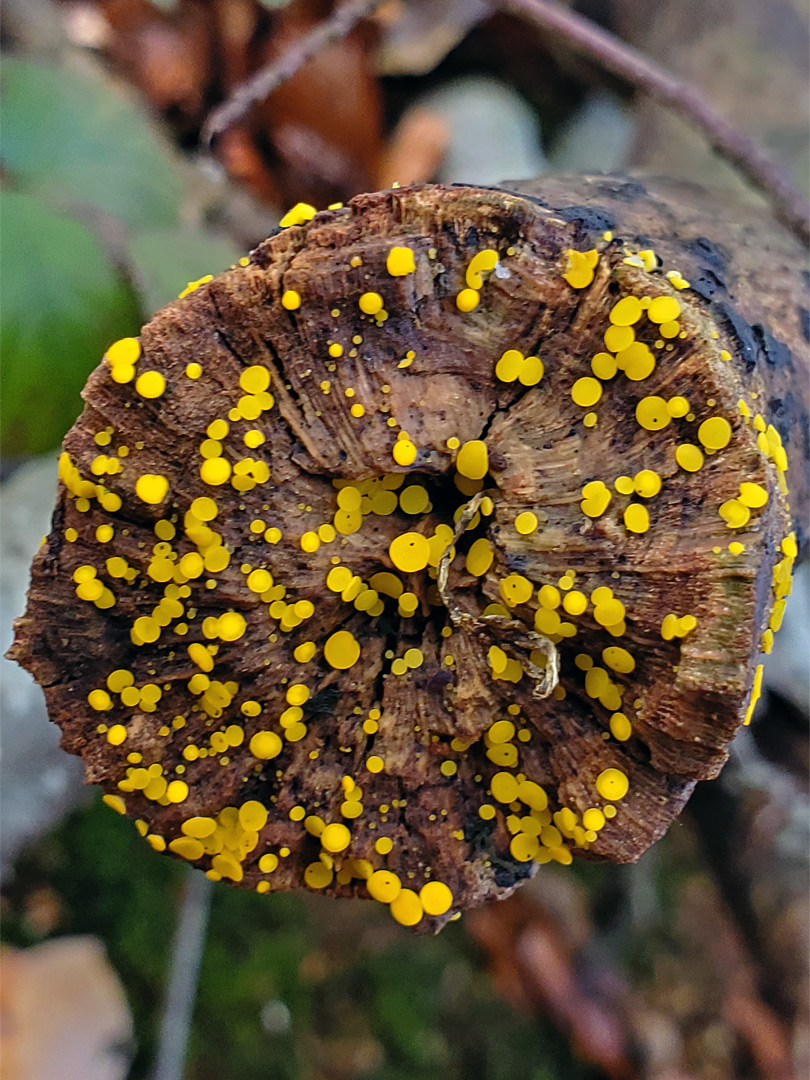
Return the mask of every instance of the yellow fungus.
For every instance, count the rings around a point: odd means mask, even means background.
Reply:
[[[312,219],[317,211],[312,205],[302,202],[298,202],[282,217],[279,223],[279,228],[287,228],[291,226],[303,224]]]
[[[389,555],[395,567],[406,574],[423,570],[427,567],[430,557],[430,546],[427,539],[422,534],[414,532],[407,532],[396,537],[389,546]]]
[[[262,760],[267,760],[278,756],[282,749],[282,742],[280,738],[276,733],[269,731],[261,731],[253,735],[249,743],[249,749],[251,754],[255,757]]]
[[[240,613],[234,612],[228,612],[219,617],[217,624],[217,633],[220,638],[225,641],[236,641],[244,635],[247,625],[245,618]]]
[[[401,891],[402,887],[399,877],[390,871],[382,870],[376,870],[369,876],[366,886],[370,896],[379,902],[389,904],[397,898]]]
[[[758,509],[763,507],[767,504],[769,496],[767,490],[759,484],[751,482],[742,482],[740,486],[739,500],[747,507],[754,509]]]
[[[692,444],[681,444],[676,447],[675,454],[676,461],[679,466],[686,471],[695,472],[699,470],[704,464],[704,456],[700,448]]]
[[[383,309],[383,299],[377,292],[366,292],[360,298],[358,302],[358,306],[363,313],[370,316],[376,315]]]
[[[134,684],[134,677],[132,673],[125,669],[116,669],[107,677],[106,684],[109,690],[115,693],[119,693],[125,688]]]
[[[752,690],[743,723],[746,725],[750,724],[757,703],[761,694],[762,681],[763,675],[763,665],[759,664],[756,668]]]
[[[125,365],[132,366],[137,362],[141,354],[141,345],[139,339],[132,337],[128,337],[119,340],[110,345],[106,351],[105,356],[111,366]]]
[[[393,448],[392,454],[397,464],[403,466],[408,466],[414,463],[417,453],[416,445],[407,439],[397,440]]]
[[[522,575],[510,574],[499,583],[501,597],[510,607],[530,601],[534,590],[531,582]]]
[[[573,288],[578,289],[584,288],[592,283],[594,276],[594,272],[599,260],[599,253],[594,249],[584,252],[580,252],[570,249],[566,252],[567,260],[567,267],[562,276],[567,283]]]
[[[205,851],[203,844],[197,839],[187,836],[183,836],[172,840],[168,845],[169,850],[190,861],[194,861],[200,859],[203,855]]]
[[[456,305],[459,310],[466,313],[472,311],[478,306],[480,299],[480,295],[477,290],[469,288],[465,288],[458,293],[456,297]]]
[[[336,631],[326,641],[324,647],[324,658],[331,667],[340,670],[350,669],[358,660],[360,656],[360,645],[350,631]]]
[[[294,311],[300,309],[302,301],[300,294],[295,290],[289,289],[284,291],[281,298],[281,304],[287,311]]]
[[[616,366],[625,373],[626,377],[632,381],[642,381],[651,375],[655,368],[655,358],[646,343],[636,341],[616,355]]]
[[[321,843],[324,849],[332,853],[338,853],[343,851],[349,846],[351,839],[351,834],[349,830],[345,825],[338,823],[333,823],[326,826],[320,836]]]
[[[127,732],[125,727],[121,724],[111,725],[106,734],[109,745],[117,746],[122,744],[127,739]]]
[[[531,355],[526,357],[521,366],[518,375],[518,381],[523,385],[528,387],[537,385],[542,380],[544,373],[544,365],[542,361],[539,357]]]
[[[575,616],[583,614],[587,610],[588,600],[583,592],[576,590],[572,590],[565,595],[562,599],[562,604],[563,608],[567,614]]]
[[[188,797],[189,789],[185,781],[179,780],[174,780],[169,783],[166,789],[165,795],[169,803],[177,804],[182,802]]]
[[[461,476],[471,480],[479,480],[485,477],[489,469],[488,451],[485,442],[478,440],[471,440],[466,442],[460,447],[456,460],[456,467]]]
[[[191,504],[190,509],[191,514],[202,522],[207,522],[212,520],[217,516],[218,510],[217,504],[212,498],[202,496],[194,499]]]
[[[405,276],[415,271],[415,265],[413,251],[407,247],[393,247],[389,252],[386,262],[386,267],[389,274],[395,277]]]
[[[217,823],[213,818],[200,816],[187,819],[181,826],[181,830],[185,835],[198,839],[204,839],[210,836],[216,831]]]
[[[729,421],[722,417],[716,416],[703,421],[698,430],[698,439],[705,448],[712,450],[719,450],[725,448],[730,442],[732,431]]]
[[[683,277],[679,271],[675,270],[670,270],[665,275],[675,289],[682,290],[690,287],[690,282]]]
[[[597,352],[591,360],[591,370],[596,378],[604,380],[609,380],[615,376],[618,369],[615,358],[608,352]]]
[[[632,733],[632,728],[629,720],[625,714],[620,712],[612,713],[609,723],[610,732],[617,741],[626,741]],[[585,826],[589,828],[594,826]]]
[[[156,371],[148,371],[139,375],[135,383],[136,392],[141,396],[148,399],[156,399],[164,394],[166,387],[166,381],[163,375]]]
[[[213,280],[213,275],[205,275],[199,279],[189,282],[179,295],[178,299],[184,299],[203,285]]]
[[[718,513],[726,523],[728,528],[741,528],[745,527],[750,519],[751,513],[750,508],[737,499],[731,499],[724,502],[719,508]]]
[[[485,574],[493,562],[494,554],[491,544],[484,536],[474,541],[466,557],[466,568],[469,573],[480,578]]]
[[[239,385],[242,390],[250,394],[257,394],[268,389],[270,382],[270,374],[268,369],[262,365],[252,365],[242,371],[239,378]]]
[[[523,832],[514,836],[510,842],[510,853],[517,861],[526,862],[532,859],[539,853],[540,843],[538,836]]]
[[[163,501],[169,491],[169,483],[166,477],[156,474],[143,474],[137,478],[135,485],[135,494],[144,502],[151,505],[156,505]]]
[[[538,590],[538,600],[541,606],[549,610],[559,608],[561,601],[561,596],[559,591],[555,586],[545,585]]]
[[[614,671],[621,673],[632,673],[635,669],[635,661],[631,654],[623,648],[616,646],[609,646],[602,650],[602,657],[605,664]]]
[[[305,868],[304,875],[304,881],[307,886],[313,889],[319,889],[324,888],[331,884],[334,876],[332,869],[319,860],[310,864]]]
[[[660,476],[653,470],[646,469],[638,472],[635,476],[633,482],[635,492],[639,495],[645,498],[649,498],[653,497],[659,493],[661,489],[662,483]]]
[[[500,381],[507,382],[513,382],[517,379],[524,361],[524,357],[522,353],[514,349],[509,349],[504,352],[498,361],[495,368],[495,375]],[[453,440],[457,446],[459,440]]]
[[[124,801],[120,796],[114,795],[105,795],[101,798],[105,805],[106,805],[120,814],[125,814],[126,810]]]
[[[215,456],[204,460],[200,469],[200,476],[203,482],[211,486],[220,486],[226,483],[230,477],[232,471],[230,462],[226,458]]]
[[[576,405],[587,408],[597,403],[602,398],[602,385],[598,380],[590,376],[586,376],[577,380],[572,387],[571,392],[572,399]]]
[[[625,607],[621,602],[613,598],[598,602],[594,601],[594,617],[597,623],[604,627],[611,627],[620,623],[624,619],[625,613]]]
[[[426,914],[433,916],[443,915],[449,910],[453,902],[453,893],[446,884],[438,881],[430,881],[420,888],[419,899]]]
[[[98,711],[107,711],[114,706],[109,694],[105,691],[100,689],[95,689],[88,694],[87,699],[88,703],[93,710]]]
[[[663,430],[671,421],[671,417],[667,409],[667,403],[663,398],[656,396],[648,396],[638,402],[635,412],[636,418],[641,427],[651,431]]]
[[[584,485],[582,492],[583,500],[580,505],[583,513],[592,518],[596,518],[604,514],[612,498],[611,492],[602,481],[592,481]]]
[[[597,791],[602,798],[609,801],[618,801],[625,797],[629,788],[629,784],[626,774],[617,768],[608,768],[600,773],[596,780],[595,784]]]
[[[194,643],[189,645],[187,650],[190,658],[203,672],[210,672],[213,668],[214,664],[212,656],[206,648],[201,643]]]
[[[515,527],[517,532],[522,535],[529,535],[537,530],[538,524],[538,517],[532,512],[527,511],[519,514],[515,520]]]
[[[135,369],[132,365],[124,364],[118,364],[111,369],[111,377],[117,384],[125,384],[132,381],[135,376]]]
[[[667,296],[662,296],[652,299],[647,310],[647,316],[651,322],[658,324],[666,323],[676,320],[681,313],[681,307],[679,302],[676,298]]]
[[[518,782],[512,774],[504,772],[498,772],[492,778],[490,785],[492,796],[499,802],[507,804],[514,802],[518,795]]]
[[[415,515],[421,514],[425,512],[429,503],[429,498],[427,490],[422,485],[412,485],[403,489],[399,497],[399,504],[404,513]]]
[[[609,314],[609,322],[615,326],[622,327],[628,327],[633,325],[638,322],[642,315],[643,311],[641,303],[637,297],[633,296],[626,296],[618,301],[613,307]]]
[[[466,283],[470,289],[480,290],[483,285],[482,273],[493,271],[499,260],[497,252],[491,249],[487,249],[478,252],[469,262],[465,276]]]
[[[688,400],[682,396],[674,396],[667,401],[667,410],[670,416],[674,418],[681,418],[686,416],[689,412],[690,408]]]

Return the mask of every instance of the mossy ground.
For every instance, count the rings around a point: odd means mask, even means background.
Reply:
[[[217,885],[214,893],[189,1050],[188,1080],[222,1080],[226,1078],[291,1080],[367,1078],[371,1080],[467,1080],[590,1080],[599,1074],[572,1059],[566,1043],[551,1027],[513,1010],[495,993],[480,956],[461,924],[452,925],[436,937],[419,937],[396,925],[380,905],[293,894],[257,895]],[[153,1059],[173,932],[187,868],[149,850],[129,822],[106,809],[97,797],[23,855],[4,899],[4,941],[22,947],[52,934],[94,934],[102,940],[126,990],[134,1018],[137,1042],[131,1078],[148,1076]],[[261,1019],[274,1001],[290,1011],[286,1030],[268,1031]],[[51,900],[52,918],[32,919],[30,899],[45,890]],[[268,1014],[285,1019],[284,1008],[272,1004]]]

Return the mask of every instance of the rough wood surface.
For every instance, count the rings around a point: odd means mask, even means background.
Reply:
[[[795,550],[794,519],[806,510],[808,313],[803,306],[802,255],[786,236],[748,210],[731,225],[685,186],[569,176],[492,190],[423,186],[365,195],[266,240],[247,260],[164,309],[142,330],[134,380],[119,362],[127,347],[114,346],[87,383],[84,412],[66,439],[53,530],[35,559],[28,611],[18,622],[13,656],[41,681],[65,746],[150,840],[218,876],[261,891],[305,886],[389,901],[395,919],[427,929],[488,898],[505,895],[549,858],[635,859],[668,828],[699,778],[715,776],[750,705],[759,655],[778,623]],[[642,301],[623,342],[603,337],[626,296]],[[478,281],[469,262],[484,249],[498,254]],[[697,447],[700,469],[680,467],[676,447]],[[560,683],[547,697],[541,682],[557,659]],[[364,315],[368,292],[382,297],[383,311]],[[388,261],[392,247],[410,249],[399,269]],[[578,405],[597,384],[598,402]]]

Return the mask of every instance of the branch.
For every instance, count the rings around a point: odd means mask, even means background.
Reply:
[[[327,45],[348,35],[355,25],[379,6],[381,0],[346,0],[339,4],[329,17],[317,25],[291,48],[263,67],[252,77],[236,88],[231,96],[208,115],[201,131],[201,144],[209,149],[214,139],[247,115],[253,107],[262,102],[276,89],[295,75],[303,65]]]
[[[209,917],[212,886],[210,880],[197,870],[190,867],[186,871],[185,888],[174,934],[168,984],[161,1023],[157,1054],[152,1080],[182,1080],[197,991]]]
[[[500,6],[552,33],[576,52],[597,61],[603,68],[650,95],[689,121],[703,133],[716,153],[733,167],[767,198],[776,217],[805,244],[810,243],[810,204],[790,179],[755,142],[730,125],[706,100],[694,85],[678,78],[652,61],[642,53],[580,15],[549,0],[498,0]]]

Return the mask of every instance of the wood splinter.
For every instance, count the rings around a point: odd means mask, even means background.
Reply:
[[[403,924],[433,931],[468,907],[508,894],[543,863],[584,858],[634,861],[663,834],[699,780],[718,774],[736,730],[753,714],[766,654],[782,617],[806,511],[808,315],[795,242],[747,208],[736,223],[686,185],[621,178],[564,177],[491,189],[427,186],[372,193],[325,213],[297,206],[282,230],[221,276],[194,283],[134,337],[113,343],[86,385],[84,412],[65,439],[53,529],[34,560],[28,605],[10,654],[43,684],[51,717],[114,809],[132,816],[146,841],[222,879],[259,891],[298,888],[378,900]]]

